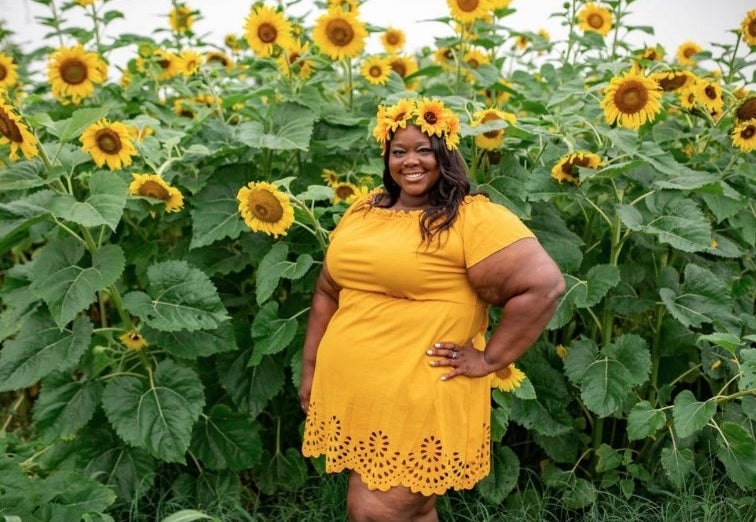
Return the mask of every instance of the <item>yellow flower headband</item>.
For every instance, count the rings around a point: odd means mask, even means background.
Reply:
[[[425,98],[418,100],[406,98],[391,106],[379,106],[376,118],[377,122],[372,134],[385,152],[386,143],[390,140],[398,128],[406,128],[408,123],[418,126],[422,132],[429,136],[436,136],[444,139],[447,149],[452,150],[456,149],[459,143],[459,119],[451,110],[447,108],[441,100]]]

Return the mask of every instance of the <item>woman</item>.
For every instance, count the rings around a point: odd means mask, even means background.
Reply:
[[[350,520],[437,521],[435,498],[449,489],[470,489],[490,472],[490,389],[497,379],[516,369],[511,365],[539,337],[552,315],[565,285],[560,271],[532,234],[511,212],[482,195],[471,195],[464,164],[457,150],[459,121],[439,100],[404,100],[391,107],[380,107],[374,135],[384,149],[384,189],[353,203],[332,233],[330,247],[316,283],[304,345],[300,399],[307,416],[303,445],[304,456],[325,455],[327,472],[350,470],[347,505]],[[489,304],[503,307],[502,319],[486,342]]]

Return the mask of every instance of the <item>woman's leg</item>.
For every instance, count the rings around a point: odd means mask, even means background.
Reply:
[[[355,472],[350,472],[347,499],[347,508],[350,522],[438,522],[438,516],[435,508],[436,496],[425,496],[421,494],[411,492],[408,488],[400,486],[392,488],[385,492],[369,489]]]

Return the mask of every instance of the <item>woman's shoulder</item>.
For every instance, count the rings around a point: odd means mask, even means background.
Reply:
[[[460,207],[460,217],[463,223],[474,226],[481,221],[521,221],[509,208],[502,204],[495,202],[486,194],[480,193],[467,195],[464,199],[463,203]]]

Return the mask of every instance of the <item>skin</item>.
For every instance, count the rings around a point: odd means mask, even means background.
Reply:
[[[559,297],[565,289],[565,283],[558,266],[534,238],[524,238],[500,250],[468,269],[469,282],[484,301],[503,308],[502,319],[489,339],[485,350],[480,351],[469,345],[459,345],[441,340],[425,350],[431,365],[450,368],[441,378],[446,381],[463,376],[470,378],[482,377],[504,368],[519,358],[538,338],[555,312]],[[400,196],[391,208],[395,210],[412,210],[428,208],[428,191],[440,180],[439,168],[428,137],[415,126],[397,131],[387,152],[389,172],[393,180],[401,189]],[[400,485],[385,492],[370,490],[356,473],[350,472],[347,499],[349,519],[355,522],[380,521],[437,522],[436,496],[425,496]],[[309,402],[318,345],[331,318],[337,309],[340,289],[324,265],[316,282],[303,350],[300,402],[305,413]]]

